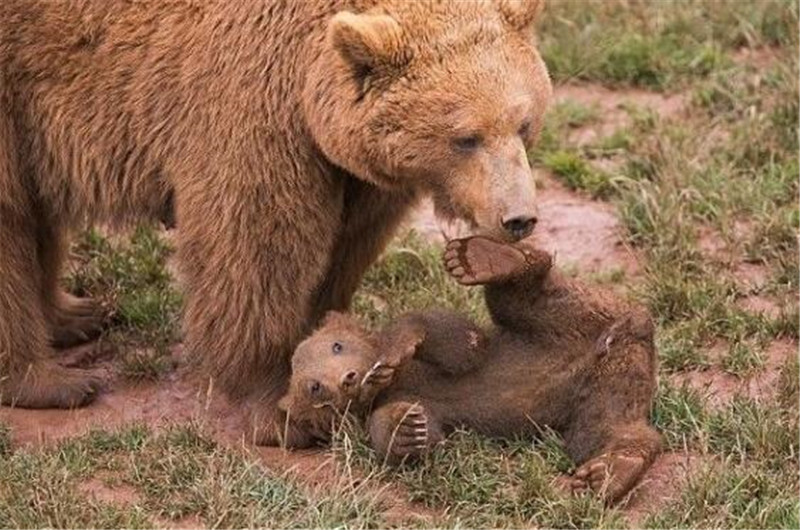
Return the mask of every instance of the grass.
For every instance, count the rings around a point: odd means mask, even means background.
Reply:
[[[464,289],[451,279],[441,265],[440,249],[426,243],[419,235],[413,231],[392,243],[376,265],[367,272],[353,305],[353,311],[358,314],[369,324],[374,326],[384,324],[412,309],[425,309],[446,306],[469,314],[483,322],[488,321],[488,314],[484,307],[481,289]]]
[[[252,456],[217,445],[196,426],[191,424],[155,432],[136,424],[116,431],[98,430],[50,448],[16,452],[3,458],[0,468],[0,527],[115,528],[146,528],[170,524],[230,528],[274,527],[303,528],[338,526],[343,521],[356,528],[382,526],[386,524],[379,501],[373,492],[344,483],[338,486],[308,487],[287,476],[265,470]],[[104,499],[103,491],[126,491],[125,495]]]
[[[649,307],[656,320],[661,378],[650,419],[663,435],[666,450],[686,456],[690,469],[681,472],[673,499],[656,505],[637,523],[648,528],[722,527],[739,528],[798,528],[798,480],[800,372],[797,355],[783,360],[769,357],[775,341],[796,347],[798,339],[798,136],[798,6],[789,0],[644,2],[625,0],[552,0],[541,22],[540,47],[556,82],[591,82],[623,92],[633,99],[621,109],[623,126],[579,144],[576,139],[588,128],[600,130],[607,119],[601,106],[566,100],[553,107],[532,160],[582,195],[604,201],[616,207],[628,242],[640,254],[640,272],[628,276],[621,268],[583,276],[590,281],[626,288],[631,296]],[[494,440],[459,431],[420,465],[389,469],[373,454],[357,424],[341,429],[333,443],[337,477],[315,486],[274,471],[246,451],[220,446],[196,424],[156,428],[140,425],[104,430],[39,448],[15,447],[13,426],[0,423],[0,527],[161,527],[182,524],[229,527],[370,527],[394,525],[452,527],[625,527],[632,524],[625,509],[605,507],[591,496],[570,497],[557,487],[559,477],[573,469],[557,435],[545,431],[539,440]],[[179,339],[180,296],[167,266],[171,247],[155,229],[143,226],[122,239],[91,230],[77,241],[67,285],[73,292],[97,297],[115,313],[113,328],[102,338],[119,349],[121,375],[133,381],[160,379],[174,367],[169,350]],[[379,326],[408,310],[447,306],[487,322],[480,290],[461,288],[448,278],[440,265],[440,251],[412,233],[396,240],[368,272],[352,309],[372,326]],[[686,108],[669,117],[637,104],[634,89],[680,94]],[[390,485],[391,495],[432,514],[425,523],[389,507],[381,494]],[[773,312],[757,312],[742,302],[757,296],[778,308]],[[753,378],[770,388],[765,396],[747,392]],[[760,60],[743,60],[742,48],[759,54]],[[699,371],[712,389],[691,383]],[[723,378],[730,389],[710,400]]]
[[[86,231],[73,246],[71,270],[67,278],[67,288],[78,295],[94,297],[114,310],[114,327],[101,339],[110,343],[118,350],[123,361],[119,368],[125,376],[133,380],[155,380],[172,368],[168,347],[179,339],[178,328],[181,300],[166,265],[172,249],[153,226],[139,226],[128,238],[112,239],[95,230]]]
[[[732,62],[728,52],[743,47],[790,46],[796,43],[797,23],[797,6],[789,0],[763,0],[756,2],[725,2],[721,0],[697,0],[689,2],[633,2],[626,0],[564,0],[550,3],[540,25],[540,39],[542,54],[556,82],[576,80],[599,82],[613,87],[632,86],[658,90],[673,90],[707,77]]]
[[[543,154],[542,164],[556,175],[560,177],[571,190],[586,190],[592,197],[599,198],[606,197],[613,193],[614,187],[611,176],[604,172],[593,167],[576,152],[560,150]]]
[[[358,427],[342,430],[334,441],[333,450],[341,460],[349,463],[382,480],[402,485],[408,493],[410,500],[444,513],[436,526],[453,527],[556,527],[561,528],[624,527],[621,512],[605,508],[597,498],[591,495],[573,496],[557,487],[558,476],[573,469],[573,464],[564,451],[560,438],[547,430],[538,441],[518,440],[495,441],[467,432],[457,432],[446,441],[444,446],[417,465],[394,468],[386,467],[367,445],[365,433]]]

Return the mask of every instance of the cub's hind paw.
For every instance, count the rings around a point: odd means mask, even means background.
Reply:
[[[571,488],[575,493],[591,489],[608,503],[612,503],[621,499],[634,486],[647,467],[646,459],[641,455],[618,453],[612,453],[603,454],[589,460],[579,467],[569,480]]]
[[[528,271],[533,267],[549,269],[550,263],[550,256],[546,252],[530,248],[499,242],[480,236],[475,236],[462,239],[452,240],[447,244],[443,258],[445,267],[450,275],[463,285],[474,285],[498,282],[512,278]]]

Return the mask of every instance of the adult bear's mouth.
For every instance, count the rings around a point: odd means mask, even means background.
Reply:
[[[442,200],[436,193],[433,197],[434,214],[438,228],[446,241],[473,236],[485,236],[498,241],[509,242],[515,242],[526,238],[531,235],[534,229],[535,222],[520,222],[518,227],[508,223],[502,223],[499,219],[488,226],[478,222],[474,214],[447,199]]]
[[[480,232],[479,225],[475,222],[474,217],[463,210],[458,208],[449,201],[439,201],[435,195],[433,200],[434,208],[434,214],[437,226],[441,233],[445,241],[476,235]]]

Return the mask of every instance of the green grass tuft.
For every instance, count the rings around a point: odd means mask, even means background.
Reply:
[[[165,265],[172,249],[154,228],[142,225],[127,238],[113,240],[94,230],[87,231],[73,246],[73,263],[67,281],[68,289],[77,294],[96,298],[114,311],[114,325],[104,338],[120,349],[122,358],[121,369],[123,374],[132,379],[156,379],[172,367],[167,348],[179,338],[178,334],[181,298]]]

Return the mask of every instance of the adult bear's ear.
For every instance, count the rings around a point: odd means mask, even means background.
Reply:
[[[509,24],[516,30],[523,31],[529,28],[535,23],[544,7],[545,0],[500,0],[498,5],[503,16]]]
[[[369,71],[381,66],[389,66],[400,67],[408,63],[411,57],[411,52],[408,46],[402,29],[396,20],[390,16],[381,14],[356,14],[346,11],[341,11],[331,19],[329,27],[329,36],[335,49],[358,71]]]

